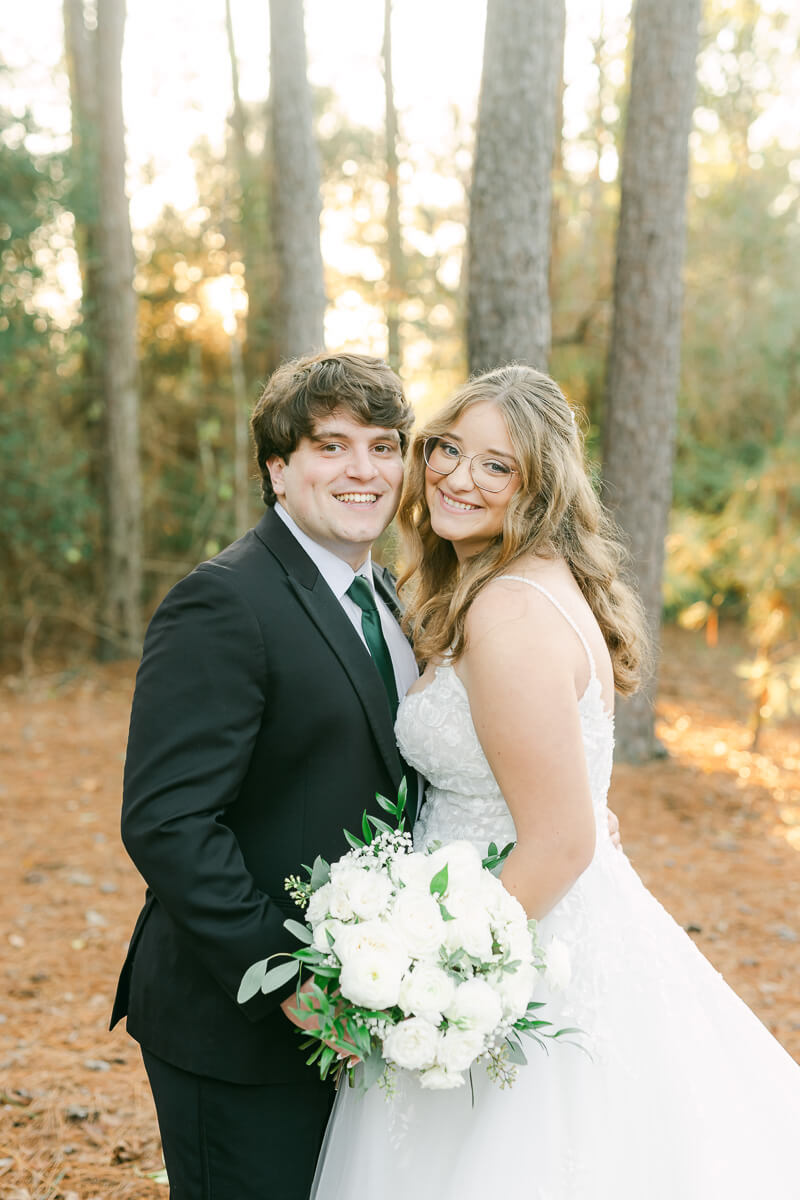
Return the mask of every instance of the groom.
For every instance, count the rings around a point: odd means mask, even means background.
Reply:
[[[293,909],[283,879],[319,854],[331,861],[347,850],[342,828],[356,829],[377,792],[395,796],[403,771],[392,731],[395,704],[418,675],[412,652],[395,619],[396,600],[388,574],[371,564],[370,547],[395,514],[412,414],[397,376],[379,359],[340,352],[285,363],[270,379],[251,419],[266,511],[255,528],[177,584],[162,602],[148,630],[134,695],[124,781],[122,832],[126,848],[149,886],[119,983],[111,1025],[127,1013],[127,1029],[140,1043],[158,1114],[171,1200],[306,1200],[332,1097],[297,1049],[297,1035],[274,993],[238,1006],[236,996],[242,974],[254,961],[297,946],[282,924]]]

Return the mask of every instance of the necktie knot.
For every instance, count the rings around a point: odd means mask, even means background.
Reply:
[[[354,601],[364,614],[377,613],[377,605],[371,588],[367,580],[362,576],[356,575],[348,589],[346,594]]]

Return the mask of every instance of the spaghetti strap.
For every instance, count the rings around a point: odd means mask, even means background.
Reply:
[[[557,598],[548,590],[540,584],[526,577],[512,574],[505,574],[495,578],[512,580],[525,583],[536,589],[552,603],[572,628],[579,638],[584,648],[589,662],[592,680],[597,678],[595,661],[586,638],[574,619],[570,616]]]

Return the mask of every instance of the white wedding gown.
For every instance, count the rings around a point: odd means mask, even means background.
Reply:
[[[580,702],[581,725],[597,825],[597,844],[593,862],[539,926],[544,946],[554,933],[571,948],[572,981],[562,993],[551,993],[542,980],[535,995],[548,1004],[540,1013],[558,1026],[579,1026],[591,1057],[570,1045],[552,1044],[547,1054],[524,1038],[528,1060],[511,1088],[501,1089],[474,1067],[474,1106],[469,1086],[442,1092],[423,1090],[401,1072],[393,1099],[376,1086],[366,1093],[340,1088],[311,1194],[318,1200],[463,1200],[492,1197],[517,1200],[799,1200],[800,1189],[800,1068],[737,996],[641,882],[626,857],[609,842],[605,805],[612,767],[613,731],[587,642],[555,599],[539,587],[577,630],[591,662],[592,678]],[[443,664],[427,687],[404,698],[395,727],[402,756],[429,780],[427,799],[414,832],[417,846],[468,838],[484,854],[491,840],[502,846],[515,838],[513,823],[476,736],[465,690],[453,668]]]

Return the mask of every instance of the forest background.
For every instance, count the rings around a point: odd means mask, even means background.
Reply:
[[[687,241],[673,497],[666,547],[664,616],[716,637],[720,617],[741,623],[750,641],[739,671],[750,696],[754,742],[764,721],[797,712],[800,689],[800,325],[798,321],[800,154],[798,39],[800,16],[790,1],[708,0],[702,10],[690,147]],[[135,269],[143,555],[142,618],[146,617],[172,582],[241,532],[259,513],[258,489],[252,477],[243,509],[236,482],[236,429],[283,350],[273,300],[278,276],[271,230],[274,176],[267,6],[232,4],[214,3],[160,7],[146,0],[129,11],[122,68]],[[81,289],[80,228],[93,203],[71,117],[61,7],[57,0],[39,0],[0,19],[0,480],[0,652],[27,677],[46,656],[72,661],[134,648],[105,618],[107,510],[103,401],[91,377],[91,321]],[[383,4],[308,2],[306,16],[314,140],[320,159],[326,343],[393,357],[420,416],[437,406],[468,373],[464,263],[485,4],[394,4],[395,170],[387,161]],[[622,154],[631,65],[631,4],[570,1],[552,178],[549,283],[553,338],[548,368],[585,415],[591,453],[601,460]],[[391,277],[390,182],[393,169],[402,264],[400,286]]]

